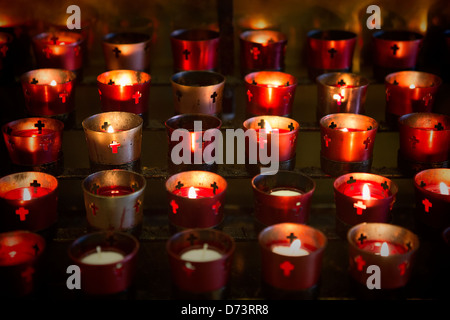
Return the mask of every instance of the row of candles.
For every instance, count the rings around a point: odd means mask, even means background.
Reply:
[[[89,233],[75,240],[69,247],[69,256],[82,270],[82,288],[88,294],[114,294],[127,289],[134,281],[143,216],[145,178],[137,172],[116,169],[95,172],[86,178],[82,183]],[[170,224],[177,228],[166,244],[173,280],[180,290],[194,294],[203,294],[221,289],[226,286],[230,276],[232,259],[235,248],[234,239],[216,227],[223,221],[227,181],[219,175],[206,171],[186,171],[171,176],[165,183],[168,199],[168,213]],[[311,198],[315,189],[315,182],[307,176],[294,171],[280,171],[273,175],[256,175],[251,182],[255,200],[255,220],[264,226],[258,237],[261,251],[263,281],[272,287],[283,290],[302,291],[315,286],[320,278],[322,257],[328,238],[320,231],[308,225]],[[391,212],[398,190],[394,182],[384,177],[366,173],[351,173],[338,177],[334,182],[336,205],[337,228],[341,228],[340,234],[348,240],[349,247],[350,275],[364,286],[369,275],[364,271],[374,263],[382,269],[382,289],[393,289],[405,286],[409,280],[419,242],[418,236],[406,229],[390,224]],[[45,249],[46,240],[39,234],[55,225],[58,219],[57,198],[58,181],[54,176],[40,172],[21,172],[0,178],[1,201],[3,210],[1,225],[4,232],[0,234],[0,275],[7,275],[12,294],[26,295],[33,291],[39,258]],[[430,169],[418,173],[414,180],[419,221],[441,232],[443,226],[448,226],[450,169]]]

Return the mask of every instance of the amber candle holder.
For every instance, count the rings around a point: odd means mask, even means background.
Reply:
[[[270,298],[277,299],[316,298],[321,274],[323,253],[327,243],[327,238],[322,232],[312,227],[303,224],[293,223],[280,223],[267,227],[259,233],[258,238],[261,254],[262,279],[263,285],[266,289],[266,295]]]
[[[42,264],[42,256],[45,251],[46,246],[46,242],[44,238],[38,234],[31,232],[22,230],[0,233],[0,246],[2,249],[0,253],[0,278],[2,285],[0,292],[0,296],[5,298],[18,297],[25,297],[37,291],[41,283],[43,273]]]
[[[450,169],[446,168],[434,168],[421,171],[414,176],[414,182],[416,206],[416,214],[418,225],[427,227],[421,229],[425,231],[430,231],[436,234],[441,234],[444,229],[450,227],[450,218],[448,214],[450,211]]]
[[[442,81],[440,77],[430,73],[415,71],[402,71],[387,75],[385,79],[386,95],[386,120],[391,127],[397,128],[397,124],[398,118],[406,114],[417,112],[432,112],[434,103]]]
[[[200,70],[198,71],[192,70],[194,71],[184,71],[174,74],[171,78],[171,82],[175,112],[177,114],[187,114],[191,113],[200,114],[207,114],[216,116],[220,116],[222,113],[223,95],[225,83],[225,77],[219,73],[211,71]]]
[[[316,78],[317,88],[317,99],[318,103],[316,113],[316,117],[318,122],[325,116],[329,114],[340,113],[344,113],[365,114],[365,104],[369,83],[368,79],[357,74],[349,73],[339,73],[326,73],[321,75]]]
[[[65,31],[55,31],[53,32],[45,32],[34,36],[32,40],[35,57],[37,62],[38,68],[53,68],[69,70],[75,73],[78,79],[82,78],[84,39],[81,33]]]
[[[262,173],[260,169],[270,167],[271,163],[265,164],[261,156],[262,152],[270,156],[274,152],[278,152],[278,170],[292,170],[295,168],[296,154],[296,147],[298,134],[300,127],[299,123],[290,118],[278,116],[258,116],[247,119],[243,123],[243,128],[245,133],[252,129],[245,142],[245,165],[249,174],[256,175]],[[276,132],[278,136],[278,143],[274,143],[275,151],[272,147],[272,136]]]
[[[0,83],[11,83],[14,79],[13,61],[12,60],[11,46],[13,42],[13,37],[11,34],[4,32],[0,32]]]
[[[150,70],[150,52],[151,38],[149,34],[134,32],[121,32],[117,33],[110,33],[104,36],[102,42],[102,48],[106,66],[106,70],[131,70],[149,72]]]
[[[388,291],[401,288],[406,286],[410,280],[415,259],[416,253],[419,247],[419,239],[414,233],[402,227],[390,224],[382,223],[361,223],[351,228],[348,232],[347,237],[349,252],[349,273],[354,281],[359,284],[358,288],[363,292],[368,292],[367,283],[368,279],[374,272],[367,272],[369,266],[377,266],[380,270],[380,290],[385,293]]]
[[[280,31],[270,30],[249,30],[241,33],[239,38],[240,44],[240,54],[241,74],[244,76],[249,73],[257,71],[268,70],[283,71],[285,67],[285,55],[288,41],[286,35]]]
[[[219,175],[211,172],[203,171],[186,171],[171,176],[166,182],[165,186],[168,199],[168,215],[170,224],[173,230],[178,231],[190,228],[218,228],[223,221],[224,217],[224,209],[227,184],[226,180]]]
[[[318,76],[325,73],[344,72],[351,72],[352,68],[354,51],[356,43],[357,35],[351,31],[339,30],[313,30],[307,33],[307,55],[308,75],[311,81],[315,82],[317,77]]]
[[[335,179],[333,186],[335,199],[336,211],[336,229],[338,234],[344,238],[349,229],[355,225],[365,222],[372,222],[389,223],[392,219],[392,209],[395,202],[398,191],[397,185],[391,180],[375,174],[354,172],[343,175]]]
[[[252,185],[255,207],[255,219],[264,227],[275,224],[287,222],[307,224],[309,219],[309,215],[312,198],[316,185],[314,181],[309,177],[297,172],[280,170],[273,175],[267,175],[259,174],[252,178]]]
[[[62,138],[64,126],[63,122],[56,119],[48,118],[24,118],[7,123],[2,127],[3,137],[8,151],[9,157],[14,168],[23,171],[41,171],[55,174],[59,172],[63,169],[63,165]]]
[[[112,70],[98,75],[97,79],[97,83],[100,99],[102,112],[120,111],[124,112],[128,112],[140,115],[143,119],[147,118],[149,103],[149,95],[151,79],[150,74],[141,71],[129,70]]]
[[[386,76],[391,73],[406,70],[414,70],[416,66],[420,49],[422,45],[424,36],[415,32],[404,30],[384,30],[373,33],[373,68],[374,76],[379,82],[383,82]]]
[[[404,174],[412,176],[423,170],[433,168],[445,168],[449,167],[450,155],[450,117],[446,115],[431,113],[410,113],[400,117],[398,122],[400,146],[398,153],[398,167]]]
[[[61,120],[67,129],[73,126],[75,122],[75,87],[76,75],[72,71],[61,69],[51,69],[38,69],[27,72],[21,76],[21,81],[27,112],[31,117],[49,117]]]
[[[141,169],[140,161],[141,155],[142,133],[143,119],[138,115],[128,112],[104,112],[86,118],[82,123],[85,135],[88,150],[91,169],[96,171],[100,170],[117,169],[125,169],[139,172]]]
[[[170,37],[173,60],[174,72],[197,70],[202,70],[217,71],[219,66],[219,57],[218,53],[219,47],[219,32],[214,30],[202,29],[179,29],[172,32]]]
[[[227,297],[227,291],[231,270],[232,261],[235,248],[235,243],[233,238],[229,235],[221,231],[213,229],[186,229],[175,234],[166,242],[166,248],[169,258],[170,269],[173,286],[174,296],[181,299],[192,299],[219,300]]]
[[[127,233],[119,232],[93,232],[82,236],[76,239],[70,246],[68,250],[68,255],[72,262],[80,268],[81,274],[81,288],[84,293],[91,296],[104,296],[116,294],[127,290],[133,285],[135,278],[138,258],[137,256],[140,246],[139,241],[133,236]],[[112,256],[108,261],[108,255]]]
[[[246,102],[246,113],[248,117],[267,115],[285,116],[288,117],[292,116],[292,112],[295,96],[295,92],[297,85],[297,78],[287,73],[276,71],[260,71],[247,74],[244,79],[245,81],[245,88],[247,97]]]
[[[321,140],[321,170],[332,176],[338,176],[352,172],[369,172],[371,168],[373,156],[373,151],[378,125],[377,121],[367,116],[363,115],[347,113],[338,113],[325,116],[320,120]]]
[[[107,230],[111,230],[130,233],[137,237],[141,234],[143,218],[144,193],[146,186],[146,180],[141,174],[126,170],[115,169],[95,172],[87,177],[83,182],[82,186],[88,226],[91,231]]]
[[[58,180],[52,175],[45,173],[32,171],[16,173],[5,176],[0,179],[0,206],[2,210],[0,217],[0,231],[26,230],[40,233],[45,236],[50,235],[58,219],[57,204]]]
[[[168,138],[168,161],[169,171],[173,173],[191,170],[210,171],[215,172],[219,165],[215,162],[211,162],[205,159],[203,152],[208,145],[212,143],[211,141],[204,140],[205,132],[209,130],[220,130],[223,122],[217,117],[212,115],[202,114],[181,114],[172,117],[165,122],[165,125]],[[183,143],[189,146],[189,151],[183,149],[180,153],[183,157],[183,161],[180,163],[173,161],[172,152],[178,143]],[[189,142],[183,142],[184,136],[173,136],[175,131],[180,129],[186,131],[189,138]],[[185,151],[190,153],[188,157],[184,155]],[[195,124],[200,124],[198,131]]]

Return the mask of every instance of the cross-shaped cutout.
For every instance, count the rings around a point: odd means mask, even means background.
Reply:
[[[253,96],[253,95],[249,89],[247,92],[248,101],[250,102]]]
[[[410,241],[409,240],[406,244],[406,246],[409,252],[410,251],[412,250],[412,245]]]
[[[363,210],[367,209],[366,205],[361,201],[360,201],[353,203],[353,207],[357,209],[357,215],[362,215],[363,211]]]
[[[386,92],[386,101],[389,101],[390,100],[390,96],[391,94],[389,89],[386,89],[385,94]]]
[[[109,127],[109,123],[108,122],[104,122],[104,123],[101,127],[103,130],[107,131],[108,127]]]
[[[81,50],[81,47],[79,46],[75,46],[73,49],[76,56],[78,56]]]
[[[216,92],[214,90],[214,92],[210,97],[214,100],[211,102],[215,103],[216,101],[216,97],[218,96]]]
[[[198,239],[192,232],[187,239],[185,239],[189,241],[191,246],[193,246],[195,241],[196,240]]]
[[[383,181],[385,182],[381,183],[381,185],[384,190],[388,190],[389,189],[389,185],[388,185],[387,181]]]
[[[406,273],[406,269],[407,269],[409,265],[407,261],[405,261],[401,263],[398,267],[398,268],[400,271],[400,275],[402,276]]]
[[[140,199],[137,199],[137,200],[134,206],[135,210],[135,213],[138,213],[141,205],[142,203]]]
[[[45,138],[40,141],[39,146],[41,146],[42,147],[44,151],[48,151],[49,149],[49,145],[51,144],[51,140],[47,138]]]
[[[37,180],[33,180],[32,184],[31,182],[30,185],[32,188],[33,186],[33,192],[36,193],[37,193],[37,188],[41,186],[40,182],[39,184]]]
[[[3,57],[6,57],[6,53],[8,50],[9,49],[8,46],[4,45],[0,48],[0,52],[1,52]]]
[[[212,207],[212,210],[214,210],[214,214],[217,215],[218,215],[219,211],[220,206],[221,208],[221,204],[218,200]]]
[[[137,183],[133,183],[131,186],[131,187],[135,192],[137,190],[139,186],[138,185]]]
[[[394,79],[393,83],[394,85],[398,85],[400,83],[398,81]]]
[[[107,84],[110,85],[114,85],[115,83],[111,78]]]
[[[324,146],[329,147],[329,142],[331,141],[331,137],[330,139],[327,134],[325,134],[323,140],[324,138],[325,144],[326,145]]]
[[[291,243],[295,240],[293,239],[297,239],[297,236],[296,236],[291,232],[289,236],[285,237],[290,240],[290,244]]]
[[[116,47],[112,50],[115,55],[116,59],[117,57],[118,59],[121,52],[121,50]]]
[[[31,84],[37,84],[38,82],[39,81],[35,78],[34,77],[30,83]]]
[[[354,260],[357,265],[357,270],[359,271],[363,271],[363,267],[367,264],[366,263],[362,257],[363,256],[358,255]]]
[[[367,129],[367,131],[369,131],[373,129],[372,125],[371,127],[370,125]]]
[[[176,204],[175,200],[173,200],[170,203],[171,208],[172,206],[172,212],[173,214],[177,214],[177,211],[179,207],[177,203]]]
[[[363,144],[365,145],[365,149],[367,150],[369,145],[371,141],[370,137],[368,137],[364,140]]]
[[[288,127],[290,130],[291,131],[293,131],[295,128],[293,124],[293,123],[292,121]]]
[[[258,59],[261,52],[260,51],[258,47],[254,47],[249,51],[252,53],[254,61],[255,60],[257,60]]]
[[[252,80],[252,85],[257,85],[257,81],[256,83],[255,79]]]
[[[34,124],[34,127],[38,128],[38,133],[41,134],[42,134],[42,128],[45,127],[45,124],[41,122],[43,121],[39,120],[38,119],[37,123]]]
[[[400,48],[396,45],[398,44],[395,44],[389,48],[393,51],[393,55],[396,55],[397,52]]]
[[[338,86],[342,86],[346,85],[345,81],[342,79],[337,83]]]
[[[21,207],[15,211],[16,215],[20,215],[19,216],[20,221],[24,221],[26,220],[26,216],[29,212],[30,211],[24,208],[25,207]]]
[[[176,96],[178,100],[178,102],[180,102],[182,95],[181,91],[177,90],[176,92]]]
[[[349,180],[347,180],[347,184],[351,184],[356,182],[356,180],[352,177],[354,176],[350,176]]]
[[[262,130],[265,126],[265,120],[263,119],[261,119],[259,123],[257,124]]]
[[[337,127],[337,125],[333,122],[331,122],[331,124],[329,126],[330,129],[333,129]]]
[[[98,207],[94,204],[96,203],[91,203],[90,206],[89,206],[92,211],[92,213],[95,217],[96,215],[96,211],[97,213]]]
[[[292,96],[292,95],[289,91],[287,94],[283,96],[283,100],[285,104],[288,104]]]
[[[192,53],[188,50],[186,49],[182,52],[185,57],[185,60],[188,60],[189,58],[189,54]]]
[[[444,128],[440,122],[436,125],[435,126],[435,127],[437,131],[441,131],[445,129]]]
[[[180,182],[182,181],[178,181],[177,185],[174,187],[179,190],[185,185]]]
[[[284,261],[284,262],[280,264],[280,269],[284,271],[283,272],[284,276],[288,277],[290,274],[293,269],[294,271],[294,265],[288,261]]]
[[[54,42],[52,43],[56,45],[57,44],[57,40],[60,39],[56,36],[54,36],[49,40],[51,40]]]
[[[142,94],[138,91],[136,91],[132,96],[132,97],[135,101],[135,104],[138,104],[140,99],[142,96]]]
[[[363,244],[364,240],[368,239],[367,238],[367,236],[365,236],[362,232],[357,240],[361,243],[359,244]]]
[[[429,93],[423,97],[422,100],[424,101],[424,105],[427,106],[428,106],[429,102],[431,101],[433,97],[432,97],[431,93]]]
[[[429,213],[427,212],[431,211],[429,210],[432,206],[432,204],[429,200],[425,198],[422,202],[422,203],[424,206],[425,212]]]
[[[423,181],[420,182],[420,187],[422,187],[422,188],[426,186],[426,183]]]
[[[412,145],[412,148],[415,148],[417,143],[419,143],[419,141],[415,136],[411,136],[413,137],[409,137],[411,138],[409,139]]]
[[[35,243],[32,248],[33,248],[35,252],[35,256],[37,256],[40,250],[40,249],[37,243]]]
[[[68,97],[68,93],[65,91],[63,91],[63,92],[59,94],[59,98],[63,101],[61,102],[64,103],[66,102],[66,98]]]
[[[52,49],[48,48],[50,47],[46,47],[43,49],[43,53],[44,52],[47,59],[50,59],[52,53],[53,53]]]
[[[285,85],[286,87],[290,86],[290,81],[287,81]]]
[[[219,188],[215,180],[214,183],[210,185],[213,189],[213,194],[216,194],[216,190]]]
[[[98,184],[94,183],[91,188],[91,192],[95,194],[98,194],[98,189],[100,188]]]
[[[329,55],[330,53],[330,58],[333,59],[335,54],[338,53],[336,52],[338,51],[333,48],[332,48],[328,50]]]
[[[113,155],[118,153],[118,148],[121,147],[121,144],[118,142],[114,140],[113,139],[112,143],[109,144],[109,146],[112,150]]]

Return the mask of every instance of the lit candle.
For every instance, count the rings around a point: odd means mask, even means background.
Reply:
[[[196,199],[215,196],[212,188],[201,187],[195,186],[197,187],[190,186],[192,187],[183,187],[179,189],[173,190],[173,194],[187,198],[192,199]]]
[[[359,248],[372,253],[383,257],[387,257],[393,255],[399,254],[403,254],[407,252],[406,248],[402,245],[396,243],[384,241],[369,240],[365,240],[362,244],[360,242],[358,245]]]
[[[223,256],[219,252],[213,249],[209,249],[207,243],[204,243],[202,248],[200,249],[192,249],[185,252],[181,254],[180,258],[183,260],[191,262],[205,262],[217,260],[221,258]]]
[[[303,194],[300,190],[296,189],[282,188],[278,188],[280,189],[273,189],[270,191],[270,195],[279,196],[289,197],[298,196]]]
[[[23,187],[25,188],[20,188],[14,189],[6,193],[3,197],[6,199],[11,200],[15,200],[28,201],[32,199],[33,198],[38,198],[46,195],[52,191],[50,188],[38,187]]]
[[[100,246],[96,246],[96,252],[88,254],[81,259],[81,262],[86,264],[95,265],[103,265],[116,263],[124,259],[124,255],[116,251],[102,251]]]
[[[118,186],[114,185],[112,186],[107,186],[101,187],[97,190],[97,194],[103,196],[107,196],[112,197],[117,196],[121,196],[133,193],[134,191],[131,187],[127,186]]]
[[[286,256],[304,256],[309,255],[309,251],[305,249],[301,248],[301,242],[299,239],[295,239],[291,244],[290,246],[278,245],[272,247],[272,251],[275,253]]]
[[[450,195],[450,187],[449,187],[443,182],[438,183],[440,184],[431,185],[427,185],[423,188],[434,193],[444,195]]]

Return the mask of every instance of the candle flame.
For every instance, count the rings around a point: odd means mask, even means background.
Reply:
[[[265,123],[265,127],[266,133],[271,133],[273,130],[269,122],[267,120]]]
[[[292,253],[294,253],[300,249],[301,245],[301,241],[298,239],[296,239],[291,243],[289,251]]]
[[[416,88],[414,84],[412,84],[408,87],[411,89],[415,89]]]
[[[107,131],[109,133],[114,133],[114,130],[112,126],[110,126],[112,125],[108,126]]]
[[[250,27],[253,29],[263,29],[268,27],[268,24],[264,19],[260,18],[258,19],[256,19],[252,21],[251,20]]]
[[[188,198],[193,199],[197,198],[197,196],[196,189],[194,187],[190,187],[188,193]]]
[[[364,184],[362,194],[363,200],[370,200],[371,198],[370,190],[368,184]]]
[[[338,105],[340,105],[343,100],[345,96],[345,90],[343,89],[341,89],[340,94],[335,94],[333,95],[333,99],[336,100]]]
[[[389,256],[389,250],[388,246],[386,242],[383,242],[382,247],[381,245],[380,255],[385,257]]]
[[[29,190],[28,189],[24,189],[23,192],[22,199],[25,201],[31,200],[31,195]]]
[[[450,195],[448,186],[443,182],[440,182],[439,186],[440,192],[443,195]]]
[[[56,86],[57,84],[58,83],[54,80],[53,79],[50,83],[51,86]]]
[[[14,258],[14,256],[18,253],[16,251],[13,251],[9,252],[10,257],[13,258]]]
[[[196,141],[195,137],[195,133],[191,133],[191,151],[194,152],[195,150]]]
[[[348,132],[348,129],[347,128],[343,128],[342,130],[341,128],[341,131],[346,132]]]
[[[125,86],[132,85],[132,81],[129,75],[122,75],[119,79],[115,81],[115,83],[121,86]]]

